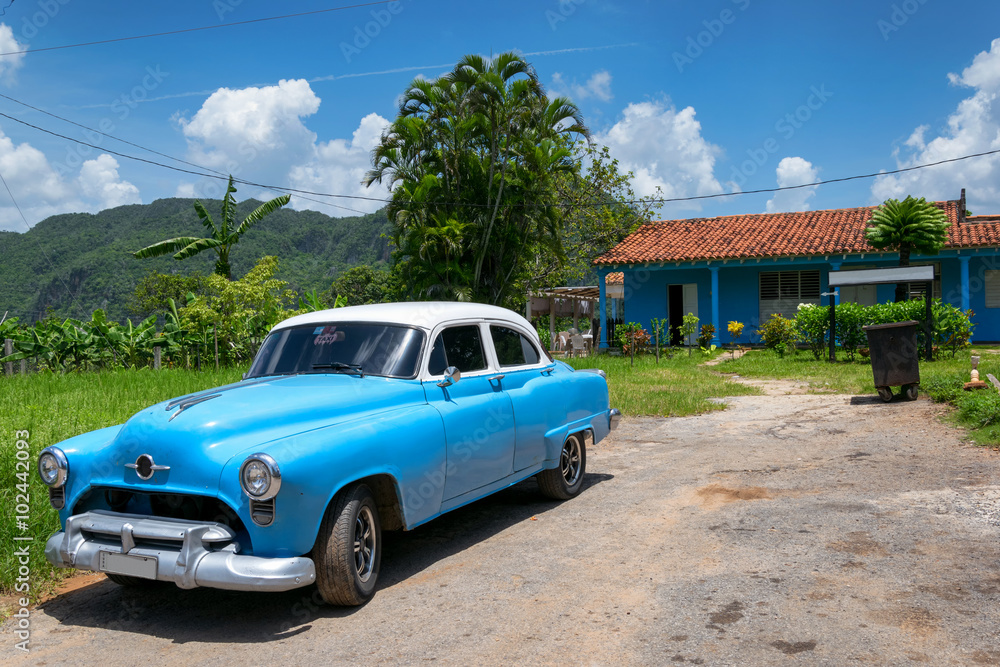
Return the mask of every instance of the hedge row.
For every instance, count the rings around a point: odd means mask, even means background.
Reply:
[[[918,347],[923,350],[925,343],[924,325],[926,309],[923,300],[862,306],[855,303],[846,303],[836,306],[836,321],[835,342],[853,360],[858,350],[866,346],[867,338],[863,326],[913,320],[918,321]],[[782,352],[788,347],[800,342],[808,346],[818,360],[829,346],[830,326],[830,307],[811,304],[800,304],[795,319],[787,319],[777,313],[762,324],[757,332],[766,347]],[[948,349],[954,355],[958,349],[969,344],[974,325],[971,321],[973,310],[964,311],[935,299],[932,304],[933,329],[932,344],[935,350]]]

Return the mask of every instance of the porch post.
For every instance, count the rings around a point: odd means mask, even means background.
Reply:
[[[607,335],[606,298],[606,281],[607,273],[603,272],[598,272],[599,294],[599,312],[600,336],[599,347],[602,349],[608,349]]]
[[[836,293],[831,302],[836,305],[840,305],[840,296],[839,289],[834,288],[830,289],[828,283],[828,290]],[[831,262],[830,265],[832,271],[839,271],[841,266],[841,262]]]
[[[963,312],[969,310],[970,306],[970,281],[969,264],[971,257],[965,256],[959,256],[961,281],[961,309]]]
[[[719,267],[709,267],[711,274],[711,293],[712,315],[712,323],[715,328],[715,332],[711,343],[718,345],[720,342],[720,334],[721,324],[719,320]]]
[[[549,344],[549,350],[553,349],[555,341],[555,307],[553,298],[549,297],[548,301],[549,307],[549,331],[550,335]]]

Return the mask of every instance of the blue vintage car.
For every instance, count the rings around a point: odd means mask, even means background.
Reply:
[[[169,580],[181,588],[208,587],[237,590],[282,591],[315,583],[326,602],[341,605],[362,605],[375,592],[382,549],[382,530],[409,529],[534,475],[544,495],[567,500],[580,492],[584,479],[587,446],[604,438],[617,424],[619,412],[610,408],[604,373],[579,372],[547,355],[528,321],[507,309],[477,304],[413,303],[340,308],[297,316],[278,324],[268,335],[243,381],[154,405],[122,424],[81,435],[42,450],[37,467],[64,528],[47,540],[46,556],[53,565],[103,572],[122,586]]]

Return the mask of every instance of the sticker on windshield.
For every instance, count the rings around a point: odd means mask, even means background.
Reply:
[[[318,327],[314,330],[314,334],[316,337],[314,340],[314,345],[322,345],[344,340],[345,335],[343,331],[337,331],[337,326],[326,326],[324,327]]]

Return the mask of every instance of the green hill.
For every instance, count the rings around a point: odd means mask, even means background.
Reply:
[[[127,303],[141,277],[152,270],[167,273],[187,274],[196,271],[207,275],[213,270],[215,254],[209,251],[180,262],[169,257],[141,260],[132,257],[133,252],[157,241],[178,236],[205,236],[205,231],[193,207],[193,199],[161,199],[146,205],[128,205],[90,214],[84,213],[53,216],[39,223],[26,233],[0,231],[0,318],[5,311],[25,322],[41,318],[50,307],[58,316],[89,317],[95,308],[104,308],[110,319],[121,320],[127,316]],[[261,256],[274,255],[280,259],[279,277],[296,290],[327,289],[338,274],[352,266],[385,264],[389,260],[388,222],[383,210],[369,215],[337,219],[318,212],[284,209],[272,213],[246,234],[230,255],[234,278],[244,275]],[[238,206],[239,220],[261,203],[249,199]],[[209,212],[218,217],[222,202],[202,200]]]

